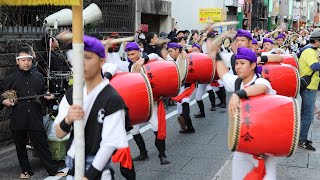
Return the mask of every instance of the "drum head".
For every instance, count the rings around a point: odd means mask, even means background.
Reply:
[[[181,55],[177,58],[176,63],[179,71],[180,77],[181,82],[182,82],[186,79],[188,72],[188,65],[187,60],[181,57]]]
[[[287,157],[289,157],[293,154],[294,154],[297,148],[299,142],[300,130],[300,113],[300,108],[298,102],[295,98],[292,98],[293,102],[294,112],[295,112],[294,117],[294,132],[292,140],[292,144],[290,150],[290,152]]]
[[[294,58],[298,65],[298,58],[295,52],[291,52],[293,53],[291,54]]]
[[[291,35],[289,39],[290,39],[291,42],[295,42],[298,38],[300,36],[298,34],[294,34],[292,35]]]
[[[274,40],[275,39],[279,36],[279,32],[275,32],[273,35]]]
[[[178,82],[177,95],[179,94],[181,86],[182,86],[182,80],[183,82],[181,72],[179,70],[179,66],[178,68],[177,62],[173,62],[175,63],[178,74]]]
[[[229,115],[229,119],[228,134],[228,144],[229,150],[234,151],[236,150],[239,142],[241,126],[241,110],[242,109],[238,108],[234,114],[233,115]],[[241,107],[242,107],[242,102],[240,101],[239,107]]]
[[[148,119],[149,121],[152,115],[153,109],[153,97],[152,88],[148,78],[146,74],[145,73],[141,73],[141,74],[143,77],[145,81],[146,87],[148,89],[148,93],[149,109]]]
[[[294,67],[293,69],[294,69],[297,81],[296,82],[297,86],[296,87],[296,92],[295,97],[297,98],[298,93],[299,94],[301,84],[300,86],[300,76],[298,71],[297,68]]]
[[[282,46],[281,49],[285,51],[287,51],[287,47],[286,46]]]
[[[225,38],[223,44],[225,48],[229,48],[231,44],[231,39],[230,38],[226,38],[226,40]]]

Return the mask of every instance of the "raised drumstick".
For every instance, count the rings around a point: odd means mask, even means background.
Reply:
[[[124,42],[133,41],[134,39],[133,35],[132,37],[121,38],[109,40],[103,40],[102,43],[104,46],[109,45],[116,44]],[[67,40],[72,40],[73,34],[71,32],[65,31],[63,32],[62,32],[56,36],[57,39],[62,40],[69,41]]]
[[[132,37],[120,38],[116,39],[112,39],[112,40],[108,42],[107,40],[103,40],[102,43],[104,46],[112,44],[118,44],[119,43],[133,41],[134,39],[133,35]]]

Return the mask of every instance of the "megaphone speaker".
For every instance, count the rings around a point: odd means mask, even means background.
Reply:
[[[63,9],[51,15],[44,19],[44,25],[52,27],[56,25],[61,26],[67,26],[72,24],[72,10],[65,8],[67,9]]]
[[[97,21],[101,19],[102,17],[102,13],[99,7],[94,3],[93,3],[88,6],[88,7],[83,10],[83,19],[84,25],[92,23]]]

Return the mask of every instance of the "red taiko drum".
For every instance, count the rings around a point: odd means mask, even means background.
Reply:
[[[266,64],[262,66],[262,72],[261,74],[263,78],[269,81],[273,89],[276,90],[278,95],[281,95],[289,97],[296,97],[299,92],[300,86],[300,76],[297,69],[294,67],[290,65],[274,63],[266,63]]]
[[[296,55],[292,54],[282,54],[280,55],[284,58],[283,59],[282,63],[285,64],[291,65],[296,68],[299,69],[298,61],[298,57],[297,59]]]
[[[297,147],[299,139],[300,127],[300,113],[297,101],[293,98],[276,95],[259,95],[261,96],[251,97],[247,100],[241,99],[240,107],[233,115],[229,115],[228,142],[229,150],[242,152],[254,155],[259,155],[263,154],[277,156],[290,156],[293,154]]]
[[[110,80],[110,84],[115,88],[126,104],[129,110],[129,114],[131,125],[134,125],[146,122],[151,118],[152,112],[152,107],[153,99],[151,86],[148,79],[146,75],[141,73],[135,73],[118,73]]]
[[[161,97],[174,97],[178,95],[181,85],[181,79],[178,67],[174,61],[152,60],[150,61],[142,67],[143,73],[147,74],[147,76],[151,85],[154,99],[156,100],[160,98]]]
[[[201,84],[207,84],[212,82],[214,78],[215,74],[215,65],[214,61],[211,57],[206,54],[202,53],[190,53],[187,55],[187,59],[182,59],[178,58],[177,61],[178,66],[182,73],[184,72],[186,74],[185,77],[185,82],[192,83],[197,82]]]

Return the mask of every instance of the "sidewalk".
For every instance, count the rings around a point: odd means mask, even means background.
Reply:
[[[310,132],[309,136],[313,142],[313,146],[318,150],[316,151],[310,151],[302,149],[298,147],[296,151],[292,156],[288,158],[284,157],[279,158],[277,165],[277,180],[320,180],[320,120],[315,118],[313,123],[310,128]],[[232,156],[219,171],[214,179],[217,180],[231,180],[231,172]]]

